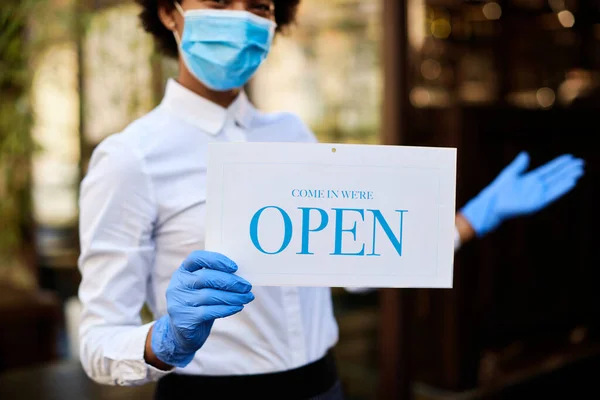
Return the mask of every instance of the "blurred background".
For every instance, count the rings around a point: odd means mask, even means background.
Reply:
[[[297,26],[286,36],[278,36],[272,54],[248,88],[250,98],[265,111],[286,110],[299,114],[323,142],[372,143],[458,147],[457,206],[461,206],[488,184],[520,150],[529,150],[535,167],[566,151],[586,160],[586,175],[574,191],[538,215],[510,222],[484,239],[469,243],[456,254],[453,290],[384,290],[358,296],[334,289],[335,309],[341,329],[336,354],[348,399],[459,399],[580,398],[585,390],[594,390],[600,363],[600,278],[599,233],[600,166],[598,109],[600,101],[600,2],[594,0],[507,0],[485,1],[445,0],[303,0]],[[176,66],[156,53],[151,40],[139,27],[137,5],[125,0],[3,0],[0,12],[0,399],[100,399],[151,398],[152,388],[113,388],[96,386],[87,379],[78,364],[77,329],[78,186],[95,145],[154,107],[161,99],[167,78],[174,75]]]

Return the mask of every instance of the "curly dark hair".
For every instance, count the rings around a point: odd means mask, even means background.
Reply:
[[[159,17],[159,7],[164,7],[168,10],[174,9],[173,0],[135,0],[143,8],[139,16],[144,30],[152,35],[158,48],[167,56],[176,58],[178,55],[178,47],[172,33],[164,26]],[[274,5],[275,19],[278,26],[276,31],[282,31],[295,21],[298,6],[301,0],[274,0]]]

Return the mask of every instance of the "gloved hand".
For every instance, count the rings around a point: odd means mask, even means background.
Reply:
[[[154,325],[151,340],[151,347],[158,359],[167,364],[178,367],[183,367],[190,363],[197,350],[201,348],[207,339],[215,319],[230,316],[241,311],[245,305],[254,299],[250,283],[233,273],[237,271],[237,265],[227,257],[218,253],[203,251],[196,251],[189,255],[173,275],[166,293],[168,314],[159,319]]]
[[[461,212],[471,225],[479,237],[483,236],[496,228],[507,219],[537,212],[568,192],[575,186],[578,180],[584,173],[584,161],[569,155],[563,155],[528,173],[524,173],[529,164],[529,155],[525,152],[521,152],[497,177],[491,184],[465,205]]]

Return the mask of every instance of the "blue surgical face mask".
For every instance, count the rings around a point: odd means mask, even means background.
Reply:
[[[209,88],[216,91],[226,91],[244,86],[254,74],[269,53],[275,31],[276,25],[273,21],[257,16],[247,11],[202,9],[183,11],[176,1],[175,5],[184,18],[184,26],[181,40],[175,32],[183,60],[188,70],[202,83]]]

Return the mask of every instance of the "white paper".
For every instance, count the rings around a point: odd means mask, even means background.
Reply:
[[[456,149],[452,148],[298,143],[210,143],[209,149],[207,188],[206,249],[225,254],[239,265],[238,274],[256,286],[308,286],[406,288],[451,288],[453,274],[456,165]]]

